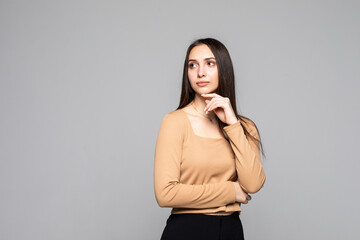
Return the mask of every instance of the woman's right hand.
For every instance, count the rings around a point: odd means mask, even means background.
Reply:
[[[251,196],[242,189],[238,181],[234,181],[236,182],[233,182],[236,192],[236,202],[241,202],[239,203],[247,204],[250,199],[251,201]]]

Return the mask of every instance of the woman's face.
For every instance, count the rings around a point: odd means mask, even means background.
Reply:
[[[215,57],[210,49],[207,45],[203,44],[195,47],[190,51],[188,62],[188,77],[192,88],[195,92],[199,94],[208,93],[214,92],[218,87],[218,70]]]

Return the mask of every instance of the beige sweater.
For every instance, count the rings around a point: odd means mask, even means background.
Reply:
[[[247,140],[239,119],[236,123],[223,127],[229,138],[211,138],[195,135],[186,112],[180,108],[167,114],[163,117],[158,134],[155,150],[154,167],[154,187],[156,199],[160,207],[173,207],[171,213],[208,213],[241,211],[240,203],[235,202],[235,188],[232,182],[237,180],[245,192],[254,193],[261,189],[266,179],[264,171],[261,163],[259,147],[254,142]],[[254,125],[248,120],[246,127],[251,134],[258,138],[258,134]]]

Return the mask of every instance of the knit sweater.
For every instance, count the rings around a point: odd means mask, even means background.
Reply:
[[[241,211],[240,203],[236,202],[236,192],[233,181],[238,181],[243,190],[249,193],[255,193],[261,189],[266,178],[261,161],[259,147],[255,142],[247,139],[239,120],[234,123],[223,128],[228,137],[215,138],[196,136],[186,112],[180,108],[165,115],[161,122],[155,149],[154,166],[154,187],[157,204],[161,207],[172,207],[172,214],[191,213],[201,213],[210,214],[222,211],[229,212]],[[245,125],[250,134],[258,139],[258,133],[252,121],[246,120]]]

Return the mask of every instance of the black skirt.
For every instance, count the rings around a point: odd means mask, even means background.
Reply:
[[[209,240],[244,240],[244,236],[242,224],[238,212],[235,212],[230,215],[207,215],[199,213],[194,213],[172,214],[167,218],[166,225],[161,236],[161,240],[200,240],[204,239]]]

